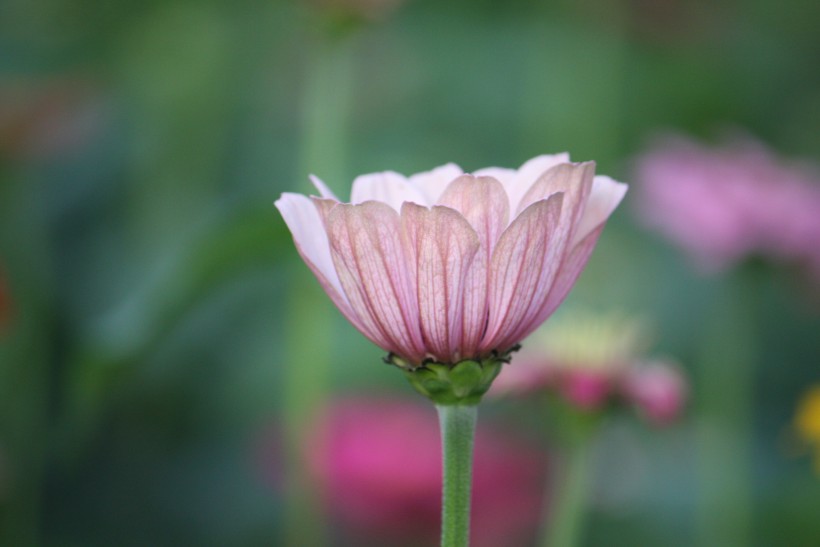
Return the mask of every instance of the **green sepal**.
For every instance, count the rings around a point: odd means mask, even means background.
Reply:
[[[489,389],[493,381],[499,373],[503,364],[509,360],[506,354],[502,357],[494,356],[480,360],[464,360],[451,365],[433,362],[426,362],[416,367],[407,366],[405,361],[391,354],[386,361],[402,369],[411,385],[420,393],[433,401],[436,405],[475,405],[479,403],[482,397]]]

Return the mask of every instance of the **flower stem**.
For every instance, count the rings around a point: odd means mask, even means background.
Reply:
[[[561,467],[559,469],[560,477],[556,492],[552,498],[546,496],[550,503],[545,505],[550,513],[542,520],[549,525],[542,535],[541,546],[546,547],[572,547],[579,543],[585,512],[585,507],[590,476],[593,443],[592,438],[586,428],[582,427],[570,433]]]
[[[469,542],[473,449],[477,409],[476,405],[436,405],[439,417],[442,441],[443,468],[442,524],[441,547],[467,547]]]
[[[696,438],[698,450],[698,491],[696,545],[748,545],[752,543],[754,522],[752,489],[754,473],[752,463],[754,407],[756,334],[758,329],[756,316],[759,312],[760,285],[756,271],[741,271],[715,288],[717,295],[711,300],[701,339],[700,357],[697,361],[696,390],[698,397],[698,412],[696,418]]]

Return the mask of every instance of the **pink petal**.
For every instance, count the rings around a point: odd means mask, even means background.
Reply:
[[[476,171],[472,174],[477,177],[490,177],[499,181],[505,189],[505,193],[509,187],[514,184],[517,173],[515,169],[492,167],[488,167]]]
[[[575,245],[606,221],[623,198],[627,190],[627,185],[617,182],[606,176],[596,176],[593,180],[592,187],[581,217],[577,226],[572,245]]]
[[[557,192],[564,192],[564,208],[570,216],[562,218],[562,222],[570,222],[574,226],[580,218],[583,210],[583,206],[586,202],[593,182],[595,165],[593,161],[577,164],[566,163],[557,165],[544,172],[528,190],[519,203],[517,213],[519,213],[535,202],[543,199]]]
[[[368,201],[359,205],[339,204],[330,211],[326,218],[331,254],[342,286],[352,307],[357,313],[365,328],[361,330],[381,347],[417,363],[423,358],[425,353],[419,328],[419,318],[414,275],[408,269],[408,261],[402,246],[399,214],[382,202]]]
[[[299,194],[285,193],[275,203],[291,232],[298,252],[317,278],[324,289],[334,303],[342,313],[353,325],[362,330],[362,324],[358,316],[353,310],[343,290],[331,256],[328,239],[320,213],[309,198]]]
[[[546,299],[560,265],[569,233],[569,226],[562,218],[563,193],[559,193],[533,204],[517,217],[503,233],[492,256],[489,274],[489,313],[487,330],[481,344],[481,352],[487,352],[492,350],[505,351],[519,341],[511,337],[525,323],[530,323],[534,314]]]
[[[314,186],[319,192],[321,197],[327,199],[331,199],[338,202],[340,201],[336,196],[323,181],[316,176],[312,174],[308,176]]]
[[[406,201],[414,202],[423,205],[427,204],[426,200],[420,191],[402,175],[391,171],[358,176],[353,183],[351,194],[351,203],[356,204],[371,200],[386,203],[398,213],[401,209],[401,205]]]
[[[509,184],[505,184],[505,188],[509,196],[511,211],[523,211],[524,207],[519,207],[519,202],[533,184],[537,181],[540,176],[553,167],[560,164],[570,162],[569,154],[565,153],[560,153],[553,155],[542,155],[531,159],[524,163],[518,170],[514,178]]]
[[[492,253],[501,234],[508,224],[509,212],[508,198],[500,182],[493,178],[464,175],[451,182],[440,199],[440,204],[457,210],[464,216],[478,235],[481,248],[468,272],[464,296],[464,317],[462,347],[465,354],[472,354],[476,352],[486,325],[488,302],[487,296],[488,266]]]
[[[453,163],[449,163],[438,167],[430,171],[412,175],[409,180],[411,185],[415,186],[424,197],[425,201],[423,205],[432,205],[438,202],[439,198],[443,191],[447,188],[448,184],[464,173],[458,165]]]
[[[605,225],[601,224],[576,245],[571,250],[564,259],[563,263],[550,291],[548,298],[539,311],[529,328],[521,330],[518,334],[521,339],[525,338],[554,313],[572,289],[587,263]]]
[[[586,265],[601,233],[608,217],[621,200],[627,189],[627,185],[613,181],[607,177],[595,177],[591,193],[577,227],[569,250],[564,259],[553,286],[546,301],[536,315],[531,325],[517,333],[518,339],[523,339],[548,318],[560,305],[569,293]]]
[[[459,351],[462,334],[463,291],[467,273],[479,248],[479,239],[475,232],[459,213],[448,207],[436,206],[431,209],[411,203],[405,203],[402,208],[401,224],[407,250],[406,255],[410,263],[416,265],[417,293],[421,332],[428,351],[438,362],[457,362],[464,357]]]

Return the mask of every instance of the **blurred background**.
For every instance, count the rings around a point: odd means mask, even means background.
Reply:
[[[327,471],[291,470],[303,451],[334,456],[326,441],[310,441],[335,401],[377,397],[416,406],[435,434],[435,413],[329,303],[294,249],[290,234],[272,203],[284,191],[310,192],[307,175],[315,172],[343,197],[356,174],[389,169],[409,174],[452,161],[469,171],[490,165],[515,167],[536,154],[570,151],[574,160],[597,160],[598,172],[632,183],[637,160],[661,133],[675,132],[710,146],[726,131],[755,137],[774,157],[807,165],[820,161],[820,4],[806,0],[769,1],[587,0],[577,2],[385,0],[159,0],[119,3],[90,0],[5,0],[0,23],[0,545],[398,545],[360,514],[351,519],[332,508],[361,498],[353,491],[335,492]],[[614,414],[600,438],[584,545],[818,545],[820,468],[813,468],[811,450],[820,448],[820,409],[798,421],[801,400],[820,375],[820,277],[799,261],[748,255],[716,268],[703,265],[642,220],[637,182],[612,219],[568,303],[651,317],[654,351],[674,356],[691,378],[691,402],[684,416],[665,430],[648,428],[625,414]],[[550,440],[532,406],[487,400],[479,424],[517,438],[494,443],[503,453],[485,467],[519,471],[507,481],[532,509],[541,495],[523,492],[549,468]],[[537,527],[537,512],[503,536],[489,545],[527,545]],[[738,524],[722,542],[714,521],[736,514]],[[438,500],[438,486],[406,516]],[[309,507],[314,527],[293,528]],[[435,543],[438,507],[425,522]],[[484,496],[501,500],[503,487],[489,485]],[[364,427],[373,410],[354,421]],[[739,430],[744,441],[725,444]]]

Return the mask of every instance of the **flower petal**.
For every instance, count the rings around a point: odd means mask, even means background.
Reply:
[[[500,182],[493,178],[464,175],[450,183],[438,203],[459,211],[477,233],[481,248],[468,272],[465,284],[464,300],[463,351],[467,355],[475,353],[486,326],[488,301],[487,297],[488,267],[493,252],[500,236],[508,224],[509,212],[508,198]]]
[[[437,203],[456,210],[466,219],[478,234],[480,239],[490,252],[508,223],[509,211],[509,201],[506,193],[501,183],[496,179],[489,177],[479,177],[471,175],[462,175],[451,182],[440,197]]]
[[[492,167],[486,167],[473,172],[474,176],[491,177],[501,182],[506,191],[510,185],[514,183],[517,173],[515,169]]]
[[[431,209],[411,203],[405,203],[402,208],[401,221],[408,259],[416,268],[417,294],[420,326],[425,346],[430,354],[439,362],[456,362],[465,357],[460,352],[462,334],[463,296],[465,280],[480,246],[478,236],[466,220],[456,211],[448,207],[436,206]]]
[[[372,173],[359,176],[354,180],[351,193],[351,203],[356,204],[371,200],[386,203],[398,213],[401,209],[401,205],[406,201],[414,202],[422,205],[426,205],[426,200],[422,194],[415,186],[411,185],[407,178],[395,172],[387,171],[386,172]]]
[[[559,268],[569,235],[569,225],[562,217],[563,193],[557,193],[544,200],[533,203],[513,221],[501,236],[491,259],[488,291],[489,295],[488,326],[480,347],[482,353],[493,350],[504,351],[519,341],[511,336],[521,328],[522,323],[529,323],[545,301]]]
[[[565,194],[564,208],[571,214],[562,220],[571,222],[573,226],[579,219],[593,182],[595,166],[595,162],[585,162],[580,164],[565,163],[554,166],[542,174],[528,190],[519,203],[517,213],[518,214],[533,203],[543,199],[557,192],[561,192]]]
[[[309,178],[314,186],[319,192],[321,197],[327,199],[331,199],[339,202],[339,199],[321,179],[314,175],[310,173]]]
[[[414,362],[420,362],[425,353],[419,326],[419,317],[413,272],[407,268],[408,261],[402,246],[399,215],[385,203],[368,201],[359,205],[339,204],[330,211],[326,218],[331,254],[342,286],[352,307],[357,312],[365,328],[361,330],[380,346]]]
[[[520,335],[522,340],[554,313],[570,292],[586,265],[604,227],[603,222],[570,250],[567,255],[555,280],[546,301],[536,316],[531,329],[521,331]]]
[[[433,170],[412,175],[409,180],[411,185],[415,186],[424,197],[425,201],[423,204],[429,206],[435,204],[438,200],[443,191],[447,188],[448,184],[464,173],[458,165],[453,163],[449,163],[438,167]]]
[[[361,321],[351,306],[343,290],[331,256],[327,234],[324,228],[324,222],[320,213],[308,197],[303,195],[290,193],[285,193],[275,203],[291,232],[298,252],[317,278],[326,292],[345,317],[358,328],[363,331]]]
[[[524,207],[519,207],[519,203],[521,199],[535,182],[548,170],[557,165],[564,163],[569,163],[570,159],[569,154],[565,153],[561,153],[553,155],[542,155],[531,159],[524,163],[517,171],[514,178],[508,183],[504,184],[510,199],[510,210],[514,212],[519,211],[523,211]]]
[[[577,226],[571,243],[546,301],[536,315],[531,327],[516,333],[519,339],[523,339],[555,312],[570,292],[586,265],[609,216],[621,201],[627,189],[626,184],[616,182],[606,176],[599,176],[594,179],[589,197]]]
[[[596,176],[593,181],[590,193],[577,226],[572,245],[574,246],[605,222],[623,198],[628,188],[626,184],[617,182],[606,176]]]

